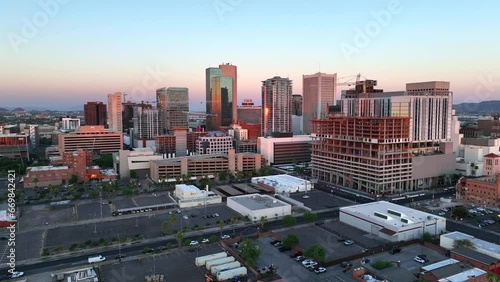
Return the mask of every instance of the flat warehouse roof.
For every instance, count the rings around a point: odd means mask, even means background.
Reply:
[[[278,207],[282,207],[289,206],[289,204],[283,202],[272,197],[265,195],[251,194],[253,195],[246,195],[231,197],[227,201],[232,200],[241,205],[251,210],[258,210],[271,208]]]
[[[257,181],[257,182],[261,182],[274,188],[286,187],[295,187],[306,184],[310,184],[312,182],[300,178],[285,174],[281,174],[283,175],[276,175],[260,177],[256,177],[252,178],[252,182]]]
[[[456,231],[454,232],[453,232],[441,235],[441,237],[444,237],[449,238],[453,240],[463,240],[465,239],[470,241],[475,245],[477,249],[480,249],[487,250],[495,254],[500,254],[500,245],[499,245],[485,241],[478,239],[470,235]]]
[[[364,219],[369,219],[372,221],[380,223],[380,225],[401,228],[413,224],[420,224],[424,221],[434,223],[434,219],[441,220],[445,220],[445,218],[421,211],[392,203],[384,201],[378,201],[380,202],[375,202],[340,208],[340,213],[344,212],[346,214]]]

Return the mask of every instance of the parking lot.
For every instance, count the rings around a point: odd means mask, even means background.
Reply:
[[[97,219],[101,217],[101,209],[102,211],[102,218],[109,217],[111,216],[111,209],[109,204],[102,204],[99,202],[91,202],[93,203],[88,203],[76,205],[76,209],[77,217],[78,220],[86,220]],[[105,201],[102,202],[105,203]]]
[[[159,214],[146,212],[134,217],[116,217],[117,220],[92,223],[73,226],[67,226],[52,228],[48,230],[45,243],[45,247],[51,247],[70,245],[73,243],[81,243],[89,240],[110,239],[117,236],[124,236],[131,237],[136,234],[140,234],[147,238],[154,238],[162,236],[161,231],[161,227],[162,223],[169,220],[169,215],[167,212]],[[218,213],[219,217],[208,219],[204,219],[205,209],[204,207],[184,209],[176,216],[177,222],[168,228],[172,231],[177,231],[184,227],[190,230],[196,225],[200,227],[215,226],[217,221],[230,219],[239,215],[226,206],[221,204],[206,207],[207,214]],[[183,219],[185,215],[188,219]]]
[[[284,237],[290,234],[296,234],[299,238],[299,246],[306,250],[309,247],[314,244],[319,244],[325,248],[327,254],[326,259],[328,260],[332,260],[350,256],[362,252],[363,248],[356,244],[356,240],[353,245],[345,246],[343,241],[339,241],[341,238],[320,228],[316,226],[308,226],[310,227],[295,228],[277,233]]]
[[[307,207],[311,208],[313,211],[338,207],[349,206],[354,204],[353,202],[325,192],[320,190],[315,190],[305,193],[306,192],[296,193],[290,194],[290,197],[295,200],[302,202]]]
[[[164,204],[173,203],[172,199],[168,195],[168,194],[164,192],[162,193],[153,193],[145,195],[140,195],[132,198],[126,197],[120,197],[119,199],[115,199],[112,204],[112,209],[114,210],[127,209],[131,208],[148,206]]]
[[[163,274],[166,280],[170,282],[204,281],[204,269],[195,265],[195,257],[225,251],[217,244],[211,244],[203,247],[200,251],[191,253],[184,249],[163,253],[148,256],[140,260],[133,258],[129,259],[127,258],[121,263],[116,262],[112,264],[105,265],[101,267],[101,277],[103,281],[114,282],[127,282],[144,281],[144,275]]]
[[[25,229],[38,226],[58,224],[62,223],[71,222],[76,220],[76,213],[73,207],[60,208],[56,209],[50,209],[50,206],[46,205],[36,205],[32,206],[24,206],[20,207],[22,212],[19,221],[19,227],[21,231]]]
[[[331,222],[326,222],[323,226],[325,230],[331,230],[333,234],[334,234],[345,239],[350,239],[355,241],[359,245],[364,248],[370,248],[378,246],[388,242],[375,235],[371,234],[355,228],[339,221],[333,221]]]

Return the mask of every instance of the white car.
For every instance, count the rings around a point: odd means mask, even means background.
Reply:
[[[189,216],[185,215],[182,217],[187,220],[189,218],[187,217]]]
[[[228,235],[223,235],[222,234],[221,239],[230,239],[230,236]]]
[[[301,198],[306,199],[310,198],[310,196],[309,195],[305,195]]]
[[[23,276],[24,274],[24,272],[13,272],[11,276],[11,278],[18,278]]]
[[[345,242],[344,240],[344,245],[347,246],[353,245],[354,243],[354,241],[352,240],[346,240]]]
[[[209,239],[205,238],[203,238],[201,242],[204,243],[208,243],[209,241]]]
[[[417,256],[414,258],[415,261],[421,263],[425,263],[425,260]]]
[[[438,215],[442,216],[446,214],[445,212],[442,212],[438,213]]]
[[[326,268],[322,267],[320,267],[316,269],[315,272],[315,273],[319,274],[325,272],[326,272]]]
[[[191,241],[190,244],[190,246],[194,246],[199,244],[199,242],[197,241]]]
[[[302,263],[305,267],[306,266],[314,262],[314,261],[310,259],[305,259],[307,260],[303,260]]]

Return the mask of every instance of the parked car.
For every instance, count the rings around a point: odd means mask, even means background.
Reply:
[[[209,241],[209,239],[207,238],[203,238],[202,243],[208,243]]]
[[[322,267],[318,267],[314,272],[318,274],[326,272],[326,268]]]
[[[315,261],[311,260],[312,259],[306,259],[302,261],[302,265],[306,266],[307,265]]]
[[[280,241],[276,242],[274,245],[275,247],[279,247],[283,245],[284,244]]]
[[[20,271],[22,272],[17,271],[19,272],[13,272],[11,275],[11,277],[12,279],[17,278],[24,276],[24,272]]]
[[[421,263],[425,263],[425,260],[418,256],[414,257],[414,260],[417,262]]]
[[[122,259],[126,257],[126,254],[119,254],[115,256],[115,259]]]
[[[301,262],[306,259],[305,258],[304,256],[298,256],[294,259],[298,262]]]
[[[183,218],[187,220],[189,217],[186,215],[184,215]]]
[[[401,252],[401,248],[394,248],[390,250],[389,253],[392,254],[400,253]]]
[[[347,240],[345,241],[344,242],[345,247],[346,246],[349,246],[355,243],[354,242],[353,240]]]
[[[309,195],[305,195],[301,198],[306,199],[310,198],[310,196]]]
[[[222,234],[221,239],[229,239],[232,238],[228,235],[223,235]]]
[[[348,262],[343,262],[339,265],[343,268],[348,267],[348,266],[352,266],[352,264]]]
[[[302,256],[303,253],[299,251],[297,252],[293,252],[295,253],[290,254],[290,258],[295,258],[299,256]]]
[[[279,240],[274,240],[269,243],[272,245],[273,245],[277,243],[278,242],[282,242]]]
[[[197,241],[191,241],[190,244],[190,246],[194,246],[199,244],[199,242]]]
[[[283,252],[291,250],[292,248],[288,246],[281,246],[277,249],[281,252]]]

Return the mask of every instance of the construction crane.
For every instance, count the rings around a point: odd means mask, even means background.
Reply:
[[[345,86],[343,85],[350,86],[355,86],[357,90],[358,91],[362,93],[366,93],[368,88],[374,89],[372,88],[377,85],[377,80],[371,80],[364,77],[363,76],[364,81],[361,81],[361,77],[362,77],[360,73],[356,74],[358,75],[353,76],[337,78],[337,81],[336,85],[339,86]],[[350,80],[342,82],[339,82],[340,79],[346,79],[349,78],[352,79]],[[357,77],[356,78],[355,82],[351,82],[353,77]],[[362,88],[361,89],[356,86],[361,86]]]
[[[357,75],[350,76],[337,78],[336,85],[339,86],[349,86],[358,85],[360,81],[361,75],[359,72]],[[355,82],[352,82],[353,77],[354,78],[356,78]],[[346,81],[340,82],[339,81],[341,80],[346,80]],[[345,79],[350,79],[348,80]]]

